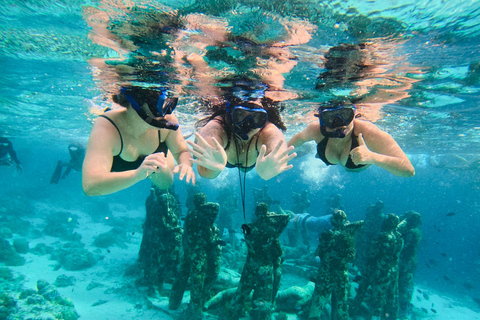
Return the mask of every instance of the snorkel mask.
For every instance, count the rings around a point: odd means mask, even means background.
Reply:
[[[176,97],[172,98],[167,98],[166,94],[166,90],[158,91],[158,98],[155,102],[151,101],[144,101],[147,105],[145,107],[143,102],[141,106],[133,97],[132,94],[128,88],[121,88],[121,92],[125,97],[128,101],[132,107],[143,120],[150,125],[156,127],[160,129],[166,129],[174,131],[178,129],[179,125],[174,123],[169,122],[164,118],[167,114],[171,114],[176,107],[178,100]]]
[[[314,115],[319,118],[321,131],[322,135],[333,138],[345,138],[346,135],[344,127],[348,126],[354,119],[355,109],[353,106],[339,106],[341,107],[327,108],[319,107],[318,114]],[[325,129],[328,128],[334,130],[333,132],[329,132]]]
[[[246,104],[238,105],[234,106],[231,110],[228,107],[227,111],[230,115],[231,120],[234,127],[234,132],[244,140],[248,140],[248,133],[252,130],[262,128],[264,127],[268,119],[268,115],[266,110],[262,108],[258,107],[258,105],[250,103],[244,103]]]

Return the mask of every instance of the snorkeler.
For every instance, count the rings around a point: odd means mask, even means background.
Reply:
[[[299,147],[306,142],[314,140],[317,144],[317,156],[327,165],[334,165],[339,164],[349,171],[360,171],[373,164],[397,176],[406,177],[414,176],[415,171],[409,159],[390,135],[369,122],[355,119],[355,107],[347,101],[338,101],[336,102],[322,105],[318,108],[318,112],[315,116],[319,118],[319,122],[310,123],[303,131],[292,137],[288,143],[289,146]]]
[[[110,194],[127,188],[146,178],[150,179],[158,188],[167,189],[172,185],[174,174],[179,173],[180,181],[186,176],[186,182],[195,183],[195,177],[190,160],[190,154],[179,127],[177,118],[172,114],[177,102],[176,98],[167,98],[164,91],[131,86],[122,88],[120,93],[113,95],[113,101],[126,108],[119,110],[112,110],[99,117],[93,126],[87,147],[85,159],[83,164],[82,181],[84,191],[88,196]],[[174,157],[177,162],[177,167],[174,163]]]
[[[224,103],[216,107],[214,112],[202,122],[206,122],[196,135],[196,142],[188,141],[192,153],[196,158],[191,161],[197,164],[199,174],[203,177],[212,179],[218,176],[224,168],[238,168],[245,173],[255,168],[261,179],[268,180],[287,170],[291,169],[292,165],[286,164],[295,157],[296,153],[289,154],[293,149],[293,147],[288,148],[285,138],[281,130],[287,129],[281,119],[279,111],[272,101],[264,96],[265,89],[264,85],[257,85],[246,82],[236,82],[228,94],[224,96]]]
[[[64,162],[60,160],[57,162],[57,166],[51,178],[50,183],[53,184],[57,184],[61,178],[66,178],[69,174],[72,169],[76,171],[81,171],[82,167],[83,160],[85,155],[85,146],[80,143],[72,143],[67,147],[70,155],[70,162]],[[62,171],[65,166],[66,168],[62,176]]]
[[[22,172],[23,170],[22,166],[18,158],[11,142],[8,138],[2,137],[0,137],[0,166],[11,166],[13,161],[14,163],[15,161],[17,171]]]

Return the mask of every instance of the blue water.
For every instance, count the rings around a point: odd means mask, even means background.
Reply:
[[[298,99],[287,101],[283,115],[288,129],[285,134],[287,139],[303,128],[302,118],[313,108],[311,103],[327,99],[315,89],[315,79],[323,70],[317,59],[328,48],[342,43],[377,42],[391,45],[383,52],[388,63],[384,72],[374,77],[411,85],[399,91],[396,85],[393,90],[407,93],[405,98],[383,103],[381,116],[375,120],[376,125],[391,134],[410,158],[417,172],[414,178],[398,178],[374,166],[360,173],[349,173],[337,166],[327,168],[320,160],[314,158],[313,151],[292,161],[293,169],[267,182],[260,180],[253,171],[247,175],[247,209],[252,208],[252,188],[268,185],[270,195],[288,209],[292,207],[292,192],[306,189],[310,190],[311,211],[326,212],[326,197],[339,193],[350,221],[363,219],[368,205],[380,200],[385,203],[384,213],[402,214],[411,209],[421,213],[423,238],[418,257],[417,284],[456,300],[478,313],[480,307],[471,299],[480,297],[480,256],[478,227],[480,219],[480,74],[475,80],[468,71],[472,64],[480,62],[480,3],[473,1],[405,1],[246,1],[234,11],[221,9],[221,3],[194,9],[212,17],[228,17],[233,29],[242,27],[234,24],[248,23],[231,17],[236,14],[260,8],[271,16],[272,24],[288,19],[307,22],[315,26],[309,41],[288,48],[298,57],[296,66],[284,74],[284,88],[298,94]],[[112,51],[89,40],[89,31],[83,12],[88,8],[103,7],[95,1],[11,1],[3,0],[0,11],[0,135],[10,137],[24,170],[18,174],[14,168],[0,167],[0,215],[15,214],[15,207],[27,220],[42,218],[34,215],[40,204],[67,210],[99,210],[112,203],[122,204],[129,210],[142,212],[150,186],[146,181],[113,195],[94,198],[85,197],[82,190],[80,173],[73,172],[57,186],[48,183],[58,160],[68,160],[67,144],[75,140],[86,143],[95,113],[107,105],[102,99],[103,93],[89,59],[112,57]],[[237,171],[231,170],[212,181],[198,178],[209,200],[214,202],[219,188],[226,187],[240,194]],[[195,91],[189,85],[177,110],[184,127],[191,126],[195,120],[191,103],[195,98]],[[186,188],[183,182],[175,180],[175,188],[183,204],[186,198]],[[179,1],[174,4],[163,2],[175,8],[192,8],[193,1]],[[129,249],[134,257],[138,248],[132,245]],[[257,37],[278,36],[262,32]],[[440,315],[428,314],[432,318],[445,319]],[[380,26],[390,20],[390,28]],[[386,89],[377,85],[374,89]]]

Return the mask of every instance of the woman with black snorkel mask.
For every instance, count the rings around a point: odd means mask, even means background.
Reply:
[[[327,165],[334,165],[339,164],[349,171],[360,171],[373,164],[395,175],[403,177],[412,177],[415,173],[414,168],[406,155],[392,137],[387,133],[381,130],[372,123],[355,118],[355,107],[347,101],[339,101],[334,103],[324,104],[318,108],[318,113],[314,116],[319,117],[319,121],[311,123],[301,132],[292,137],[288,143],[289,146],[298,147],[309,141],[315,141],[317,145],[317,156]]]
[[[272,101],[264,96],[266,86],[259,84],[253,84],[248,81],[236,81],[231,87],[225,88],[224,103],[211,107],[212,113],[209,117],[199,122],[200,129],[196,135],[196,142],[188,141],[191,148],[191,153],[197,158],[192,160],[198,167],[199,174],[203,177],[212,179],[218,176],[224,168],[237,168],[245,172],[255,168],[259,176],[264,180],[268,180],[291,168],[287,163],[296,156],[295,152],[289,155],[293,148],[288,148],[282,130],[286,129],[280,117],[279,111]]]
[[[150,179],[154,184],[163,189],[167,189],[173,184],[173,175],[178,172],[180,180],[186,177],[185,181],[195,183],[195,177],[190,160],[191,156],[180,130],[177,118],[172,114],[177,102],[177,98],[166,98],[166,90],[130,86],[121,88],[121,92],[112,97],[114,102],[124,107],[107,112],[96,120],[91,130],[82,171],[82,183],[85,194],[89,196],[110,194],[127,188],[146,178]],[[176,167],[174,160],[178,163]]]

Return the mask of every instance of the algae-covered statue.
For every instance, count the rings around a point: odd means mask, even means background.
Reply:
[[[287,214],[277,214],[269,211],[269,206],[265,203],[259,203],[256,208],[255,213],[256,217],[255,221],[247,225],[249,230],[245,235],[245,240],[248,251],[246,260],[235,296],[232,302],[233,316],[237,320],[245,310],[245,302],[249,296],[253,291],[250,315],[252,319],[270,319],[274,300],[278,291],[281,277],[281,257],[283,253],[279,240],[279,236],[286,227],[291,217]]]
[[[219,205],[216,203],[207,203],[206,196],[202,193],[197,193],[193,200],[195,208],[189,212],[185,220],[184,227],[184,255],[180,270],[172,288],[169,304],[169,309],[176,309],[180,306],[184,293],[187,288],[188,283],[190,283],[190,303],[186,312],[189,319],[201,319],[203,307],[205,302],[209,297],[208,289],[217,277],[219,272],[221,259],[221,240],[218,228],[216,227],[215,223],[219,210]]]
[[[333,228],[320,234],[319,243],[316,254],[320,259],[320,265],[317,276],[315,280],[315,287],[308,315],[308,319],[323,319],[323,313],[330,296],[331,296],[331,319],[340,320],[348,320],[348,302],[347,304],[349,279],[348,276],[348,267],[349,263],[353,262],[355,257],[355,234],[363,225],[364,221],[359,221],[351,223],[348,221],[345,212],[337,209],[333,213],[330,220]]]
[[[176,275],[180,257],[181,256],[182,230],[179,220],[181,213],[181,208],[179,203],[172,190],[163,190],[153,185],[149,196],[146,200],[146,219],[143,225],[143,236],[139,253],[139,262],[144,274],[144,278],[140,281],[139,285],[147,285],[150,296],[155,293],[155,288],[161,291],[163,287],[164,282],[172,280]]]
[[[399,217],[394,214],[388,214],[385,218],[382,225],[380,233],[370,248],[367,256],[366,265],[366,272],[362,273],[362,278],[353,304],[355,312],[359,310],[369,287],[371,287],[371,294],[369,306],[372,314],[372,319],[396,319],[398,312],[398,264],[399,258],[403,245],[403,240],[400,234],[397,230],[399,223]]]
[[[399,230],[404,242],[404,246],[400,254],[399,263],[399,278],[398,282],[399,296],[399,311],[401,317],[407,317],[411,315],[412,309],[411,301],[414,289],[414,277],[417,266],[417,252],[422,236],[422,234],[419,228],[421,224],[421,216],[418,212],[410,211],[405,214],[405,218],[399,226]]]

